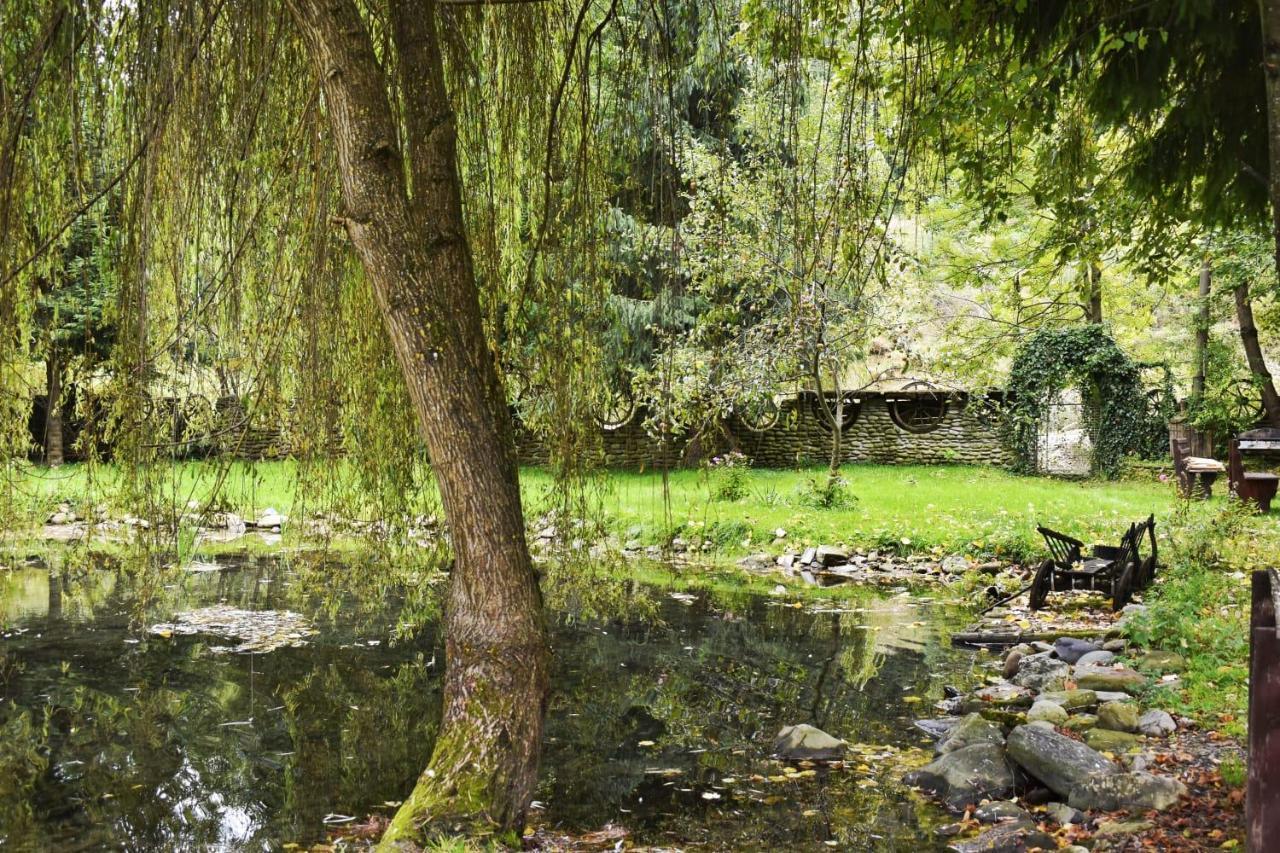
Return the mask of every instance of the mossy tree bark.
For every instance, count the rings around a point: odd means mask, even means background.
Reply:
[[[390,102],[391,85],[354,0],[287,0],[318,75],[336,145],[345,212],[341,220],[367,274],[406,379],[442,495],[455,558],[445,622],[446,668],[442,722],[429,764],[383,838],[384,846],[419,844],[435,833],[519,830],[534,792],[548,685],[548,657],[540,593],[525,539],[510,412],[483,329],[473,264],[463,218],[454,118],[445,87],[433,0],[389,0],[386,9],[400,92],[398,120]]]
[[[1267,367],[1252,309],[1249,283],[1245,281],[1236,286],[1234,293],[1238,322],[1244,351],[1248,365],[1260,392],[1265,421],[1270,425],[1280,427],[1280,397]]]

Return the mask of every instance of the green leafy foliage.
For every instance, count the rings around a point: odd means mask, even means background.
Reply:
[[[1083,326],[1041,330],[1023,345],[1011,367],[1007,389],[1009,397],[1005,421],[1006,434],[1026,469],[1034,468],[1037,436],[1054,395],[1072,386],[1080,388],[1086,405],[1096,407],[1097,412],[1093,448],[1093,469],[1114,476],[1126,454],[1145,451],[1151,445],[1152,419],[1156,419],[1163,429],[1163,412],[1149,413],[1147,392],[1142,383],[1138,365],[1125,355],[1100,325]]]

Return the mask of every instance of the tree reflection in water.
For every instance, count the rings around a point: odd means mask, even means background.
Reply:
[[[135,576],[119,571],[88,571],[71,581],[36,567],[0,576],[0,828],[0,839],[13,848],[119,846],[143,849],[250,847],[323,839],[329,821],[391,811],[426,762],[436,727],[441,654],[432,622],[402,642],[390,642],[401,617],[398,595],[379,595],[335,602],[332,592],[319,593],[313,564],[304,571],[282,559],[261,559],[221,571],[173,576],[140,597]],[[892,782],[897,775],[888,764],[770,781],[783,770],[766,757],[773,735],[784,724],[808,721],[852,742],[910,747],[920,743],[909,724],[918,707],[940,695],[943,672],[966,668],[967,658],[937,642],[942,610],[902,597],[843,600],[836,612],[811,612],[762,595],[723,593],[684,603],[654,591],[659,607],[629,607],[627,595],[614,596],[616,614],[587,620],[562,616],[555,626],[556,675],[536,820],[569,832],[594,830],[611,821],[629,828],[636,840],[745,849],[837,842],[862,849],[919,849],[937,816]],[[310,644],[264,654],[218,654],[218,638],[147,636],[146,622],[219,602],[247,609],[294,609],[312,616],[319,631]]]

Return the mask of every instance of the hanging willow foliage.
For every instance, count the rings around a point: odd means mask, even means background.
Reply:
[[[549,447],[558,485],[536,511],[591,519],[603,460],[597,417],[638,369],[654,370],[653,423],[662,434],[691,414],[676,411],[680,337],[714,304],[732,304],[732,312],[699,327],[697,341],[717,354],[711,371],[724,395],[744,344],[777,347],[801,334],[808,360],[857,351],[869,318],[871,285],[884,286],[893,255],[890,224],[913,156],[924,72],[921,57],[890,37],[890,13],[861,3],[839,8],[799,0],[757,5],[709,0],[552,0],[538,3],[444,5],[439,10],[447,80],[457,115],[464,202],[489,337],[520,420]],[[0,108],[0,313],[0,450],[11,512],[18,460],[27,457],[29,401],[39,390],[38,300],[56,288],[75,222],[97,221],[103,233],[93,256],[109,299],[110,354],[70,361],[62,385],[75,388],[77,412],[86,422],[76,449],[92,466],[102,448],[134,474],[123,479],[131,510],[158,521],[144,543],[150,552],[172,551],[188,518],[188,500],[210,506],[232,460],[258,448],[263,431],[281,430],[279,447],[297,458],[299,504],[311,515],[377,520],[396,532],[437,511],[428,464],[405,389],[367,284],[333,219],[341,215],[333,150],[318,88],[292,20],[281,2],[17,0],[4,5]],[[755,220],[736,211],[729,172],[745,167],[772,201]],[[647,318],[628,345],[641,361],[620,364],[610,335],[620,309]],[[395,63],[382,3],[370,0],[361,9],[384,63]],[[213,455],[213,474],[194,485],[171,463],[195,453]],[[736,228],[755,229],[751,276],[731,257]],[[700,192],[718,198],[699,233],[684,224]],[[619,252],[623,233],[647,234],[644,252]],[[774,333],[749,333],[764,318]],[[792,382],[814,372],[797,363]]]

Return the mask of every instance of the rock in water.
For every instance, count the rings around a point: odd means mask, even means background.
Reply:
[[[1085,654],[1101,650],[1101,646],[1091,641],[1069,637],[1059,637],[1054,644],[1054,650],[1059,659],[1069,664],[1074,664]]]
[[[157,637],[168,638],[178,635],[210,635],[233,638],[241,642],[237,647],[209,646],[211,652],[269,652],[282,647],[304,645],[315,630],[302,615],[289,611],[252,611],[238,609],[223,605],[209,607],[177,614],[174,622],[153,625],[149,633]]]
[[[1005,798],[1013,792],[1014,775],[1003,750],[998,746],[987,743],[978,743],[943,755],[930,764],[906,775],[904,781],[909,785],[917,786],[933,794],[950,808],[958,811],[965,806],[985,799]]]
[[[849,559],[849,552],[845,549],[834,546],[822,545],[817,548],[814,555],[817,562],[824,567],[830,567],[847,563]]]
[[[774,558],[766,553],[758,553],[744,557],[738,561],[738,565],[747,571],[761,573],[772,571],[775,564]]]
[[[1072,789],[1068,802],[1073,807],[1086,810],[1093,809],[1107,811],[1122,809],[1133,811],[1164,810],[1175,804],[1186,792],[1185,786],[1179,781],[1170,777],[1157,776],[1144,772],[1130,772],[1095,775],[1083,780]]]
[[[947,849],[953,853],[1022,853],[1030,849],[1057,850],[1057,842],[1053,838],[1037,828],[1031,821],[1020,821],[1001,824],[972,839],[952,843]]]
[[[935,746],[935,751],[940,754],[944,754],[977,744],[987,744],[1003,747],[1005,739],[1002,728],[996,723],[986,720],[977,713],[972,713],[956,722]]]
[[[286,517],[282,515],[273,508],[267,508],[261,516],[256,520],[256,526],[261,529],[269,529],[282,526],[287,521]]]
[[[816,761],[824,761],[837,760],[843,757],[846,745],[845,741],[837,739],[817,728],[807,724],[784,727],[778,734],[773,745],[773,754],[784,760],[795,761],[807,760]]]
[[[980,711],[987,708],[1029,708],[1034,701],[1034,691],[1008,683],[998,683],[978,690],[964,700],[962,706],[965,713]]]
[[[1012,679],[1013,683],[1037,691],[1058,691],[1063,690],[1070,671],[1069,665],[1044,653],[1022,658],[1017,675]]]
[[[914,721],[914,726],[939,742],[944,740],[958,722],[958,718],[928,718]]]
[[[1027,822],[1031,820],[1030,814],[1015,802],[1009,801],[992,801],[978,807],[974,812],[974,816],[980,823],[1000,823],[1008,821],[1016,821]]]
[[[1096,751],[1077,741],[1046,728],[1024,725],[1014,729],[1007,741],[1008,755],[1033,776],[1060,796],[1069,796],[1073,788],[1087,778],[1099,774],[1119,773],[1119,767]]]

